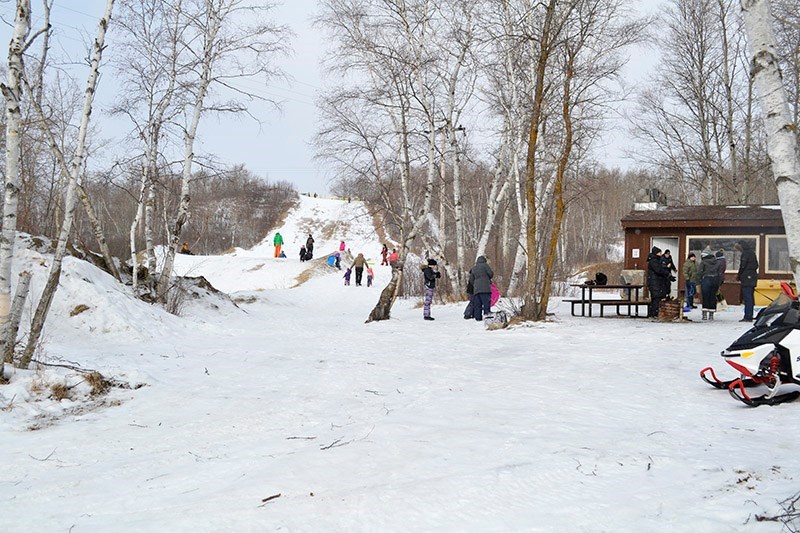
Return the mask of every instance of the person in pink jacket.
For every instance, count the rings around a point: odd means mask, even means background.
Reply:
[[[495,283],[491,283],[490,307],[493,307],[499,300],[501,295],[499,290]]]

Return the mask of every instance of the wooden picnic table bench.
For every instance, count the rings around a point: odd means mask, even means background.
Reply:
[[[639,299],[640,292],[644,285],[623,284],[617,285],[572,284],[573,287],[581,288],[581,298],[569,299],[563,300],[571,304],[571,312],[572,316],[577,316],[576,311],[577,306],[580,305],[581,311],[580,316],[587,316],[587,308],[589,317],[593,317],[592,310],[593,305],[598,305],[600,309],[600,317],[604,317],[604,308],[608,306],[615,307],[617,315],[621,316],[625,315],[629,317],[640,317],[639,307],[649,305],[649,301],[643,301]],[[627,298],[622,299],[616,298],[595,298],[595,290],[625,290],[627,293]],[[626,308],[626,313],[621,312],[621,308]]]

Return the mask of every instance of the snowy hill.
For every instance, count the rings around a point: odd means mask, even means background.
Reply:
[[[363,253],[368,260],[380,264],[381,243],[374,227],[372,218],[362,202],[300,196],[298,205],[290,211],[282,225],[267,236],[256,246],[248,250],[237,248],[232,254],[221,256],[199,256],[177,255],[175,268],[176,274],[193,276],[202,275],[218,289],[231,294],[239,292],[257,291],[295,287],[302,280],[312,276],[320,271],[330,273],[325,262],[327,256],[339,250],[340,241],[344,240],[347,248],[351,253],[342,258],[343,268],[357,253]],[[313,262],[298,262],[300,248],[304,245],[309,234],[315,238]],[[282,234],[287,259],[274,259],[273,237],[277,230]],[[231,267],[236,270],[236,275],[232,275]]]
[[[554,321],[492,332],[475,321],[462,319],[463,305],[434,305],[435,321],[423,321],[417,299],[398,301],[388,322],[363,323],[389,276],[385,266],[377,269],[377,287],[344,287],[340,273],[322,263],[343,238],[350,249],[376,259],[381,246],[370,217],[358,202],[303,198],[280,227],[289,258],[274,259],[269,234],[259,246],[219,257],[179,256],[176,271],[202,276],[243,302],[231,309],[191,300],[180,319],[134,299],[108,277],[81,261],[68,260],[42,350],[44,360],[93,368],[134,388],[116,388],[95,399],[83,375],[60,367],[13,372],[10,385],[0,386],[0,509],[6,531],[564,531],[780,531],[779,523],[757,521],[755,516],[781,514],[780,501],[796,494],[800,460],[793,442],[800,404],[748,409],[699,381],[697,370],[712,363],[722,371],[718,353],[743,331],[738,307],[719,313],[717,322],[658,323],[632,319],[571,318],[568,304],[553,302]],[[316,237],[317,260],[301,264],[294,253],[310,231]],[[36,284],[47,255],[29,252],[16,268],[33,267]],[[50,395],[50,385],[59,379],[71,394],[59,400]],[[69,312],[81,302],[92,308],[70,318]]]

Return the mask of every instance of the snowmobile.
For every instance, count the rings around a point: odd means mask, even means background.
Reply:
[[[797,399],[800,395],[800,390],[786,391],[792,386],[800,386],[800,301],[787,283],[780,283],[783,291],[765,308],[759,312],[752,327],[720,354],[730,366],[740,373],[740,377],[727,381],[718,379],[712,367],[703,368],[700,372],[701,378],[716,388],[728,390],[732,397],[750,406],[775,405]],[[748,393],[747,389],[756,387],[767,390],[763,395],[755,395]]]

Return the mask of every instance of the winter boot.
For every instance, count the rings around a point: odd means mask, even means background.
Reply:
[[[713,321],[714,319],[714,315],[715,311],[709,311],[709,315],[708,319],[709,321]]]
[[[708,320],[708,311],[706,310],[702,310],[702,320]]]

